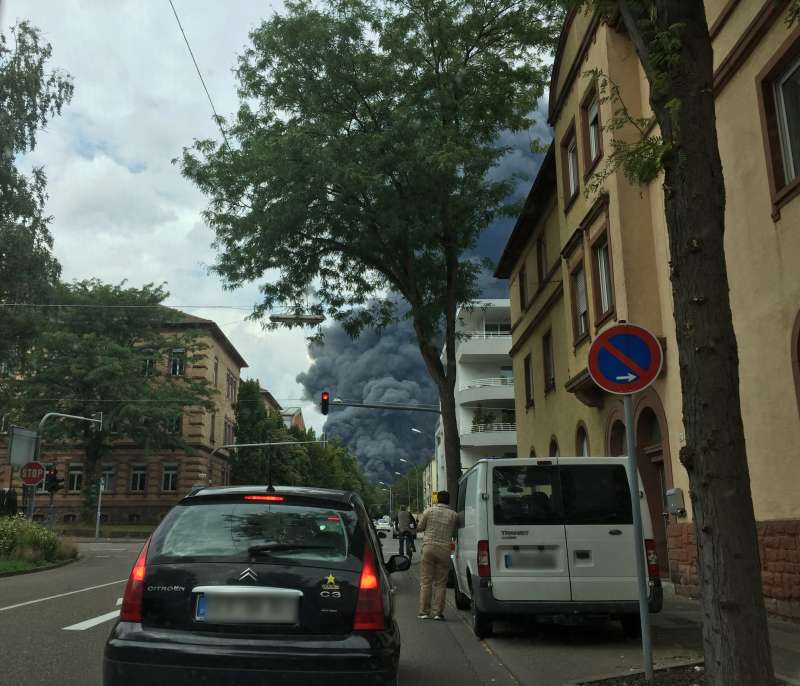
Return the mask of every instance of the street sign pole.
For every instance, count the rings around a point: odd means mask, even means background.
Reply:
[[[643,543],[643,532],[637,459],[635,446],[634,427],[633,394],[626,394],[623,399],[629,467],[628,471],[629,485],[631,493],[634,534],[634,543],[638,582],[639,600],[639,608],[644,667],[647,683],[653,683],[653,662],[649,610],[649,590]]]

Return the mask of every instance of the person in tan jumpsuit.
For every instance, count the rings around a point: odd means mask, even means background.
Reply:
[[[439,490],[437,498],[438,502],[425,510],[418,523],[417,530],[425,533],[422,553],[419,610],[418,619],[425,619],[444,620],[444,609],[450,560],[450,543],[456,532],[458,525],[458,514],[449,507],[449,492]]]

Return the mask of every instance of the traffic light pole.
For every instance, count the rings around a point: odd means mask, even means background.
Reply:
[[[335,399],[330,402],[331,407],[352,407],[390,410],[411,411],[428,412],[430,413],[441,414],[440,408],[432,405],[427,406],[423,405],[404,404],[394,403],[365,403]]]

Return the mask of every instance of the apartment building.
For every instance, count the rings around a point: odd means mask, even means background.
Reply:
[[[663,576],[670,576],[679,592],[695,592],[698,586],[688,477],[677,457],[684,440],[662,179],[643,187],[629,185],[620,171],[608,177],[599,193],[585,192],[594,172],[602,168],[613,135],[602,127],[611,118],[614,104],[603,100],[590,73],[598,68],[619,86],[633,117],[650,117],[648,84],[633,47],[618,20],[570,12],[560,38],[550,86],[549,121],[555,134],[495,274],[510,281],[512,346],[519,455],[620,455],[626,451],[621,400],[602,392],[589,377],[586,360],[590,343],[599,332],[621,319],[645,326],[661,338],[665,356],[664,371],[652,387],[635,398],[635,448],[655,530]],[[727,193],[725,246],[734,323],[739,347],[742,409],[755,511],[758,522],[765,594],[770,611],[800,618],[800,505],[795,486],[800,478],[800,351],[800,199],[800,28],[786,25],[787,3],[773,0],[707,0],[706,9],[714,48],[717,127]],[[686,494],[686,517],[664,516],[664,493],[677,486]],[[613,134],[622,138],[629,135],[624,129]]]
[[[177,312],[175,321],[164,328],[165,334],[188,330],[200,332],[200,342],[206,346],[198,361],[188,361],[183,350],[174,350],[162,368],[147,371],[175,376],[205,377],[218,391],[213,412],[188,407],[176,420],[174,431],[181,434],[188,450],[147,450],[129,441],[116,441],[111,452],[102,463],[103,496],[102,521],[115,524],[156,524],[169,509],[196,484],[223,485],[229,483],[228,451],[220,447],[235,442],[235,406],[241,371],[248,364],[215,322]],[[44,445],[41,460],[47,467],[54,466],[65,486],[54,498],[57,521],[63,523],[78,522],[82,508],[85,477],[82,450],[78,447]],[[0,483],[8,486],[10,477],[7,450],[0,450]],[[44,518],[50,497],[41,487],[36,498],[37,518]],[[21,484],[16,469],[12,484],[20,490]]]
[[[461,446],[461,469],[468,469],[481,457],[515,455],[517,439],[514,405],[514,378],[509,350],[511,346],[511,313],[508,299],[489,299],[477,301],[457,313],[456,363],[457,367],[456,406]],[[435,434],[436,479],[431,479],[432,483],[447,484],[443,427],[440,419]]]

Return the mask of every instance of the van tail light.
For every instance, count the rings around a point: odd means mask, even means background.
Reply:
[[[658,578],[660,575],[659,563],[654,539],[645,539],[645,548],[648,570],[648,575],[650,579]]]
[[[143,547],[132,569],[124,592],[120,615],[121,621],[141,623],[142,619],[142,608],[144,585],[144,581],[146,574],[146,560],[150,539],[148,538]]]
[[[486,540],[482,540],[478,542],[477,549],[477,565],[479,578],[487,578],[491,576],[489,549],[489,542]]]
[[[364,561],[361,573],[358,596],[355,612],[353,631],[379,631],[385,629],[385,621],[382,597],[378,572],[374,554],[371,548],[367,545],[365,549]]]

